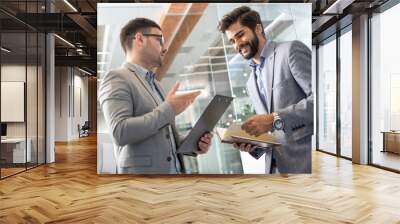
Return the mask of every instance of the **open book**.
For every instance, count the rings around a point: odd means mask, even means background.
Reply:
[[[228,128],[216,128],[216,132],[221,141],[220,142],[233,144],[234,143],[245,143],[259,146],[260,147],[265,148],[280,144],[276,139],[275,137],[269,134],[263,134],[257,137],[255,136],[250,135],[243,130],[242,130],[240,125],[232,125]]]

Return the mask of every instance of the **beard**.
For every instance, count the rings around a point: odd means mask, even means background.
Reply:
[[[163,62],[163,57],[159,54],[154,52],[150,52],[152,53],[148,54],[147,58],[151,59],[149,61],[152,66],[153,67],[157,67],[157,68],[162,66]]]
[[[254,57],[258,51],[259,40],[254,31],[253,33],[253,37],[250,41],[250,42],[243,43],[239,48],[239,51],[242,56],[247,60],[248,60]],[[242,48],[247,47],[248,47],[248,51],[246,55],[242,54]]]
[[[158,59],[155,61],[156,67],[161,67],[163,63],[161,62],[163,62],[163,58],[160,56],[156,58]]]

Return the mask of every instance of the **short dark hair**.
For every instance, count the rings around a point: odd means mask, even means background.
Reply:
[[[155,22],[149,19],[145,18],[134,18],[136,19],[131,20],[121,29],[120,36],[120,42],[123,49],[125,53],[132,48],[132,40],[136,33],[140,32],[144,32],[151,28],[157,28],[161,30],[161,27]]]
[[[257,24],[261,24],[262,27],[262,22],[259,13],[246,6],[242,6],[235,9],[229,13],[223,16],[223,17],[219,23],[218,28],[222,33],[226,33],[225,32],[230,26],[238,21],[239,21],[242,26],[246,26],[250,28],[250,29],[254,31]],[[262,28],[262,32],[264,33],[264,31]]]

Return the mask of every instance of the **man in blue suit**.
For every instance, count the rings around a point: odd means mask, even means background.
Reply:
[[[266,173],[311,173],[311,140],[313,132],[313,98],[311,82],[311,52],[309,48],[299,41],[294,41],[278,43],[268,39],[265,35],[260,16],[257,12],[248,7],[244,6],[235,9],[223,17],[219,24],[219,30],[224,33],[237,52],[241,54],[246,60],[251,60],[250,65],[252,72],[247,83],[247,89],[257,114],[247,119],[242,125],[242,129],[252,135],[258,136],[264,133],[272,132],[278,138],[282,144],[265,150],[249,144],[234,145],[242,151],[249,152],[253,157],[258,158],[265,153]]]

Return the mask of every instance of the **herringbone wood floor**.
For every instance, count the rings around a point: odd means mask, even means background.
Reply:
[[[96,141],[95,136],[66,144],[56,144],[56,163],[40,167],[7,179],[0,181],[0,223],[178,223],[375,223],[400,223],[400,175],[368,166],[351,165],[351,162],[318,152],[313,153],[313,175],[265,176],[261,175],[231,176],[157,176],[100,176],[96,174]]]

